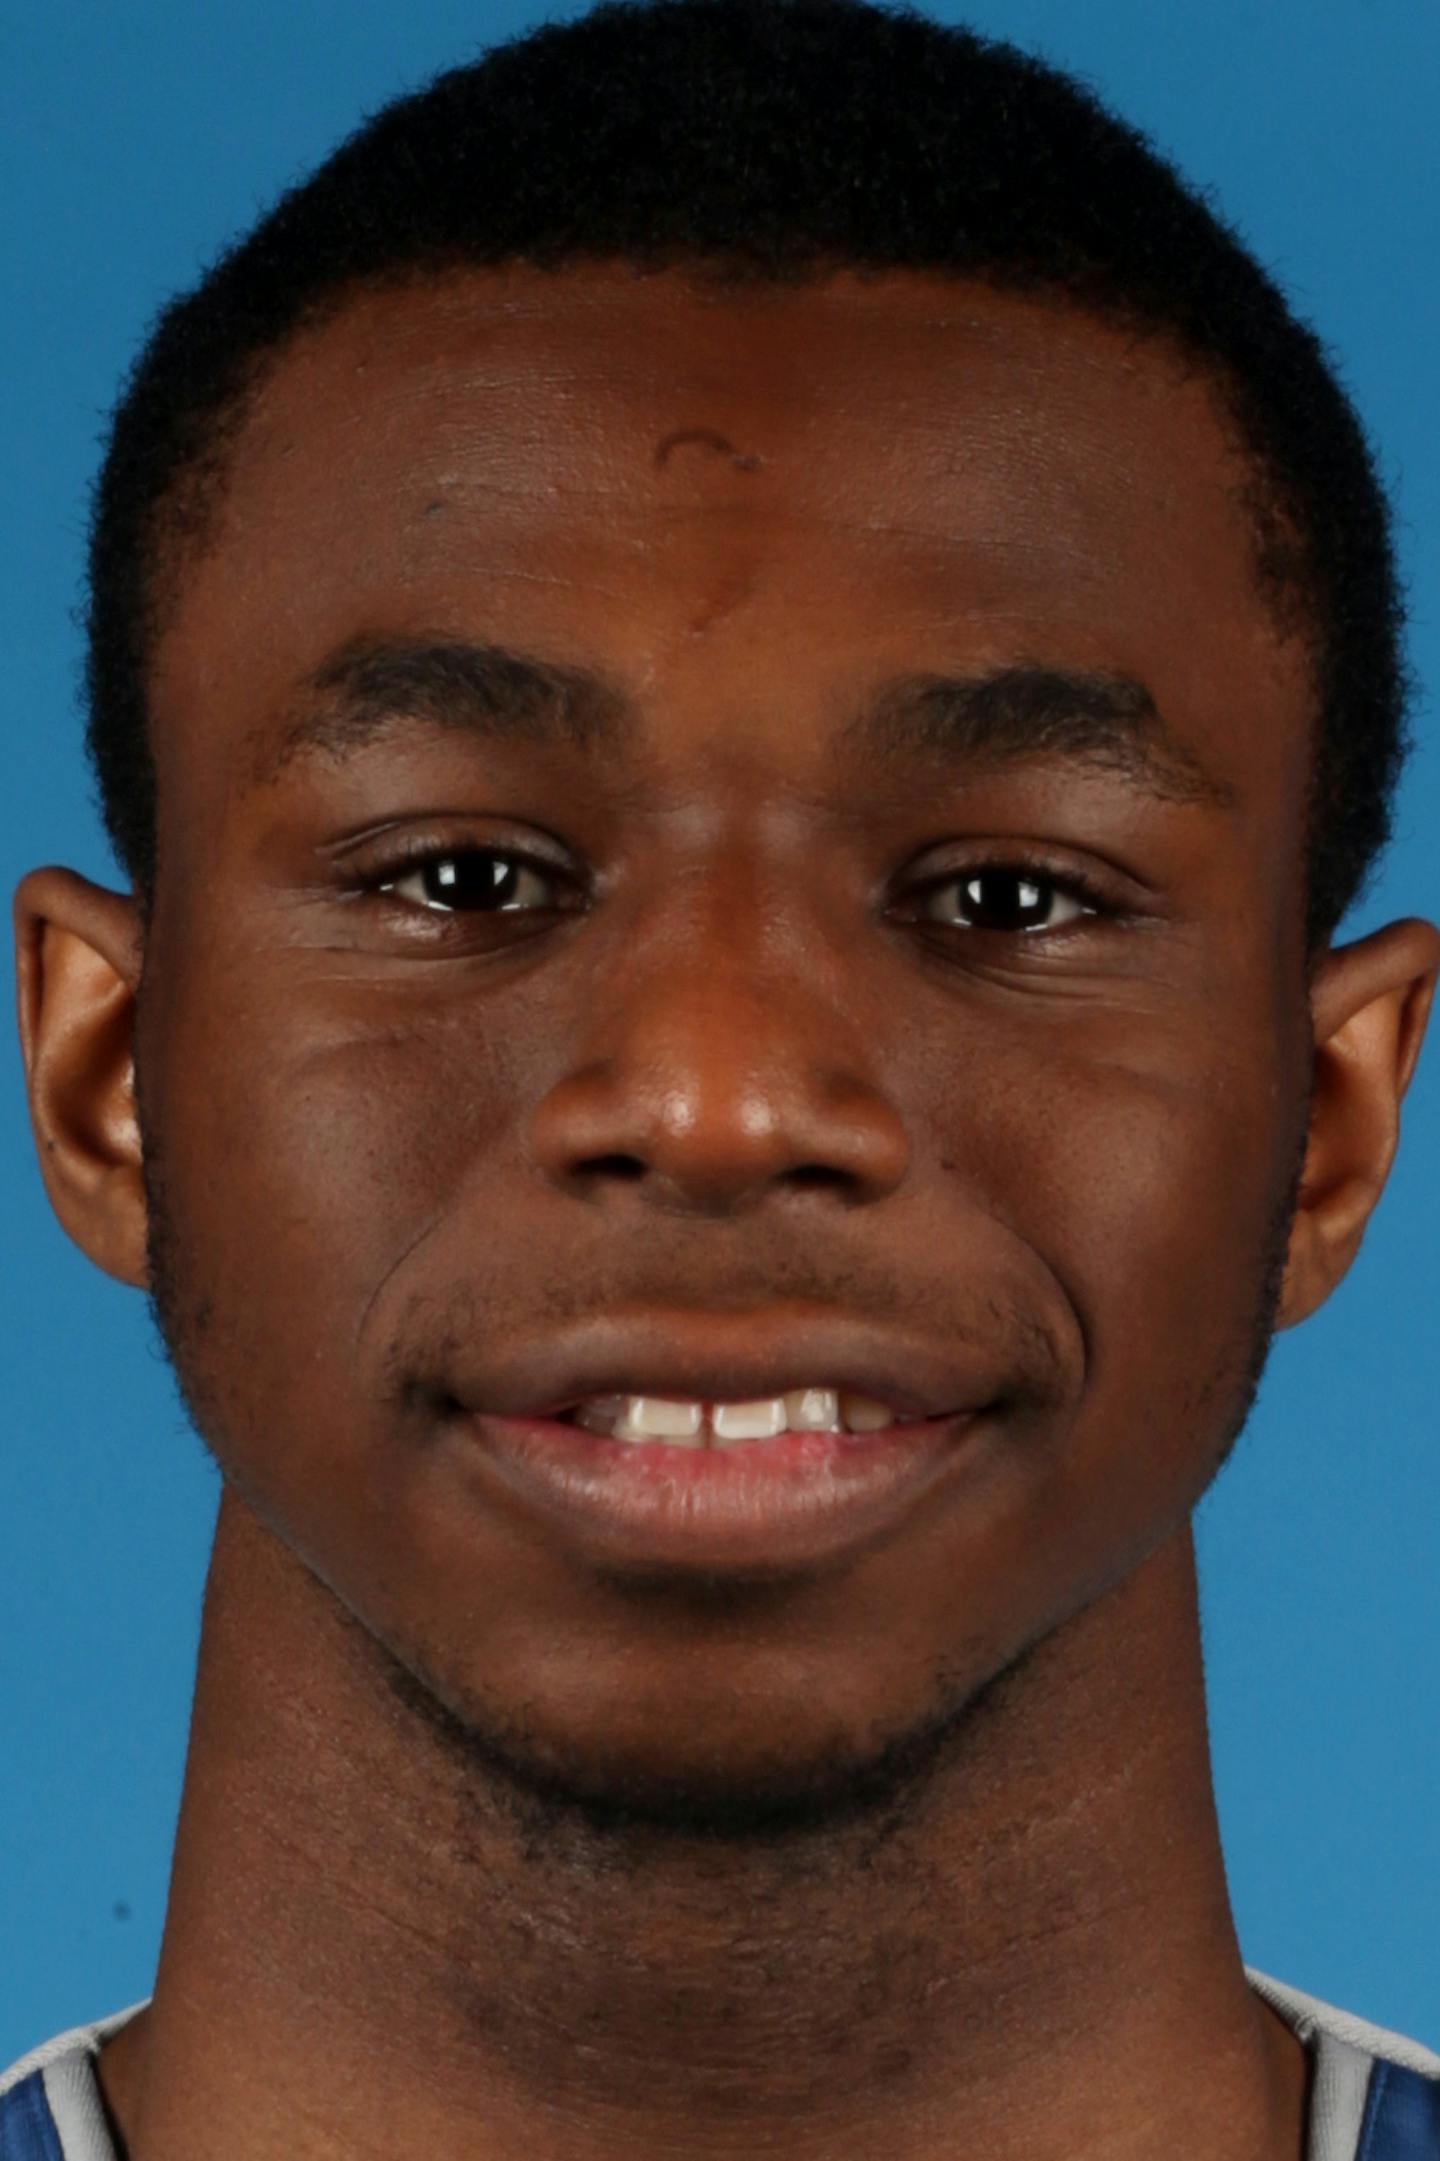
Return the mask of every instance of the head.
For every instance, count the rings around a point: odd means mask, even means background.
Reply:
[[[162,318],[124,394],[96,500],[91,567],[89,743],[128,894],[42,871],[21,887],[22,1011],[41,1159],[60,1219],[100,1265],[147,1290],[196,1424],[257,1524],[334,1599],[395,1691],[456,1746],[578,1806],[737,1827],[853,1807],[920,1775],[996,1677],[1181,1531],[1244,1424],[1274,1330],[1314,1311],[1349,1265],[1387,1171],[1435,977],[1436,934],[1411,920],[1341,949],[1332,940],[1383,846],[1404,744],[1400,622],[1385,506],[1361,430],[1316,341],[1220,222],[1135,135],[1064,78],[1002,46],[856,0],[658,0],[543,28],[379,114]],[[572,1375],[634,1360],[633,1388],[683,1396],[794,1353],[796,1386],[848,1329],[978,1414],[924,1502],[867,1543],[801,1566],[654,1568],[554,1535],[492,1474],[483,1418],[562,1399]]]

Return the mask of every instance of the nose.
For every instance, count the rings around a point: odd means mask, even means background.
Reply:
[[[530,1158],[548,1179],[574,1195],[596,1201],[625,1186],[660,1213],[727,1215],[748,1212],[778,1192],[822,1191],[846,1206],[875,1201],[896,1190],[906,1175],[911,1151],[904,1122],[874,1070],[877,1031],[844,998],[846,971],[832,950],[822,961],[795,950],[783,965],[763,924],[731,917],[721,926],[673,939],[664,955],[632,945],[623,961],[623,982],[594,982],[595,1017],[573,1062],[536,1105],[529,1128]]]

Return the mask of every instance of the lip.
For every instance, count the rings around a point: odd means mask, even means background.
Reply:
[[[599,1560],[635,1566],[782,1571],[841,1558],[895,1536],[968,1450],[983,1410],[971,1409],[897,1424],[874,1433],[790,1433],[726,1447],[684,1448],[661,1442],[623,1442],[550,1418],[470,1411],[457,1407],[451,1414],[454,1428],[489,1496],[538,1519],[553,1536]]]
[[[702,1315],[659,1311],[602,1315],[560,1335],[517,1348],[481,1373],[447,1372],[438,1392],[468,1413],[543,1422],[593,1396],[643,1394],[679,1401],[740,1402],[771,1398],[798,1387],[821,1386],[852,1392],[885,1404],[909,1424],[996,1400],[1007,1382],[993,1346],[968,1352],[869,1321],[790,1303],[778,1303],[762,1312]]]

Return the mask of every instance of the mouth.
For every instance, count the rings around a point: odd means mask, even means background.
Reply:
[[[911,1413],[848,1388],[810,1385],[790,1388],[765,1396],[717,1401],[705,1398],[675,1398],[653,1393],[615,1392],[590,1396],[549,1415],[593,1433],[634,1444],[661,1441],[680,1448],[732,1448],[754,1441],[807,1432],[866,1434],[911,1421]]]
[[[970,1475],[1015,1380],[1002,1344],[975,1335],[942,1340],[837,1311],[783,1301],[747,1314],[620,1308],[513,1348],[480,1372],[457,1371],[440,1384],[439,1407],[464,1477],[480,1504],[572,1556],[612,1568],[776,1572],[840,1561],[898,1537],[953,1481]]]
[[[522,1518],[527,1528],[593,1562],[624,1568],[780,1573],[841,1561],[894,1539],[974,1453],[974,1441],[987,1413],[979,1407],[912,1418],[875,1403],[885,1420],[857,1430],[843,1422],[798,1426],[777,1422],[786,1399],[751,1399],[737,1404],[620,1395],[587,1399],[566,1414],[505,1416],[454,1407],[449,1417],[467,1470],[487,1504]],[[660,1434],[644,1429],[648,1418],[694,1429]]]

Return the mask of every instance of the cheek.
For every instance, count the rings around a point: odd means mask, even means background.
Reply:
[[[1135,1567],[1180,1526],[1215,1476],[1254,1385],[1260,1287],[1287,1147],[1258,1033],[1249,1060],[1177,1031],[1132,1029],[1128,1057],[1097,1020],[1061,1039],[1059,1023],[1046,1032],[1043,1056],[1031,1031],[991,1044],[984,1077],[969,1066],[963,1119],[950,1109],[940,1139],[949,1193],[937,1206],[960,1225],[971,1210],[998,1223],[1027,1255],[1037,1310],[1069,1321],[1075,1343],[1076,1389],[1062,1417],[1010,1434],[986,1509],[984,1570],[1009,1610],[1057,1623]],[[961,1578],[952,1625],[967,1628],[970,1594]]]
[[[463,1030],[434,1015],[359,1024],[353,1016],[321,1015],[294,991],[276,991],[245,1006],[206,999],[173,1016],[166,1038],[167,1085],[159,1119],[166,1208],[173,1240],[175,1356],[197,1420],[219,1456],[321,1471],[326,1456],[351,1459],[379,1436],[384,1376],[365,1320],[388,1283],[443,1221],[473,1205],[480,1225],[514,1094],[514,1079],[473,1022]]]
[[[1267,1331],[1261,1296],[1287,1156],[1287,1136],[1274,1081],[1274,1049],[1256,1032],[1249,1057],[1188,1034],[1156,1042],[1148,1058],[1100,1056],[1092,1043],[1046,1059],[1043,1090],[1030,1072],[1031,1108],[1008,1123],[1009,1162],[989,1201],[1042,1260],[1076,1318],[1084,1343],[1085,1383],[1076,1426],[1065,1438],[1066,1458],[1081,1477],[1123,1467],[1134,1492],[1202,1488],[1252,1375],[1256,1344]],[[1095,1476],[1088,1491],[1114,1499],[1116,1486]]]

